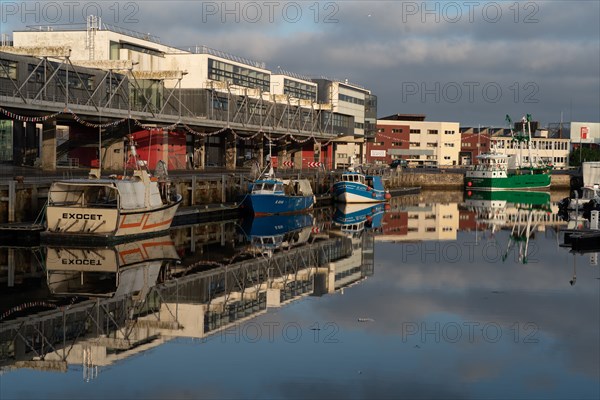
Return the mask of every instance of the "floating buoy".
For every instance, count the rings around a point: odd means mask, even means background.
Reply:
[[[467,193],[468,196],[471,196],[472,194],[471,190],[470,192],[469,190]]]
[[[391,197],[392,197],[390,193],[385,193],[385,199],[391,199]]]
[[[472,186],[472,182],[470,180],[467,184],[468,187],[471,187]]]
[[[386,210],[384,211],[389,211],[391,208],[390,204],[385,204],[384,209]]]
[[[371,187],[367,186],[367,191],[370,191],[371,189]]]

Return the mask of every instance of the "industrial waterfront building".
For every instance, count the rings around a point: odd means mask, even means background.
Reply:
[[[329,79],[314,80],[281,70],[274,74],[263,64],[202,46],[181,49],[163,44],[156,37],[102,24],[91,18],[86,29],[32,29],[14,32],[12,45],[0,48],[3,69],[0,75],[0,95],[6,96],[4,119],[15,121],[14,114],[24,121],[23,127],[3,122],[2,132],[12,132],[2,140],[11,144],[12,151],[6,150],[1,155],[3,160],[20,165],[38,162],[43,168],[54,169],[57,160],[66,159],[83,166],[98,163],[98,129],[102,130],[103,167],[119,169],[122,158],[122,138],[130,133],[138,143],[141,152],[147,152],[151,168],[154,158],[148,154],[168,154],[172,168],[201,168],[214,165],[234,168],[253,158],[263,163],[268,142],[272,142],[274,155],[298,168],[316,160],[329,168],[347,165],[351,154],[362,155],[366,124],[376,119],[376,98],[366,89]],[[72,115],[58,115],[54,123],[66,131],[58,155],[41,155],[57,145],[56,128],[46,129],[48,142],[41,138],[46,115],[68,109]],[[29,106],[43,102],[57,103],[44,105],[33,113]],[[34,132],[21,141],[19,130]],[[130,119],[126,124],[116,124],[123,118]]]

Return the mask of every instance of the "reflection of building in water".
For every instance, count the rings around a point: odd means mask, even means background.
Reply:
[[[270,258],[263,257],[225,264],[214,264],[211,269],[207,265],[201,270],[181,268],[169,269],[179,275],[148,288],[143,299],[139,290],[124,291],[111,297],[81,298],[62,308],[39,313],[35,310],[25,315],[16,315],[0,320],[0,365],[2,369],[26,367],[53,370],[66,370],[69,364],[82,364],[86,379],[95,377],[99,368],[159,345],[175,337],[203,338],[216,333],[239,328],[240,323],[262,314],[270,307],[277,307],[311,294],[320,295],[333,292],[343,286],[352,284],[373,273],[372,240],[366,234],[360,243],[353,243],[348,237],[337,236],[276,253]],[[58,266],[63,266],[62,259],[70,260],[69,252],[54,252]],[[90,252],[85,259],[96,260],[98,255]],[[349,258],[352,262],[345,264],[342,260]],[[79,286],[57,286],[72,289]],[[76,272],[70,265],[69,273]],[[74,255],[83,256],[75,250]]]
[[[394,203],[392,198],[391,209],[384,214],[383,230],[382,235],[377,236],[376,241],[401,241],[424,240],[456,240],[459,223],[458,203],[419,203],[412,205],[398,205]]]

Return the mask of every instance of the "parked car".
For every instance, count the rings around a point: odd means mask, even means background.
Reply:
[[[390,168],[392,169],[403,168],[407,168],[408,165],[406,160],[402,159],[394,159],[390,164]]]

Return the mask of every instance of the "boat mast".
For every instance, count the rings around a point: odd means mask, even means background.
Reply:
[[[531,131],[530,127],[531,115],[527,113],[526,117],[527,127],[527,139],[528,155],[530,166],[530,168],[533,168],[533,163],[531,153]]]
[[[268,147],[269,149],[269,154],[268,152],[269,160],[269,171],[267,175],[270,178],[274,177],[274,172],[272,162],[272,144],[271,137],[269,137]]]
[[[102,128],[101,129],[102,122],[102,116],[101,114],[102,112],[100,108],[99,113],[98,136],[98,180],[101,176],[102,166],[102,132],[101,134]]]

